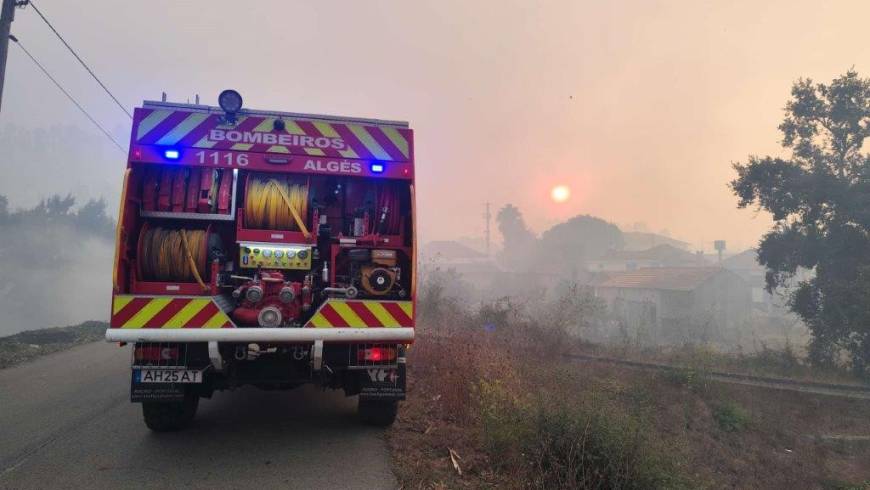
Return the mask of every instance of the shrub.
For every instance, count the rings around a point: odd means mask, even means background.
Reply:
[[[750,416],[744,409],[735,403],[728,401],[714,408],[713,412],[713,416],[720,429],[726,432],[737,432],[741,431],[747,427],[750,421]]]
[[[501,381],[481,381],[478,391],[484,446],[499,468],[521,472],[526,486],[534,488],[609,488],[632,489],[678,488],[686,485],[674,460],[666,456],[669,452],[653,444],[651,427],[641,419],[617,410],[616,406],[603,402],[593,402],[594,397],[584,398],[582,402],[554,401],[548,392],[524,399],[505,387]]]
[[[672,384],[689,389],[693,391],[701,391],[707,386],[708,374],[706,370],[687,366],[677,368],[669,369],[664,372],[664,378]]]

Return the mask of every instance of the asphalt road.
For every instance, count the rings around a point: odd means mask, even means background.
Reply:
[[[85,345],[12,368],[0,370],[0,489],[59,488],[365,488],[397,488],[382,430],[362,426],[355,421],[355,399],[345,398],[341,392],[323,392],[309,387],[288,392],[266,392],[250,389],[216,393],[212,400],[202,400],[194,426],[179,433],[153,434],[143,424],[140,405],[128,403],[130,349],[111,344],[101,343]]]

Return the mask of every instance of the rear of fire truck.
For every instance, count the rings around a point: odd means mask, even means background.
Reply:
[[[200,398],[246,385],[267,389],[289,389],[308,383],[358,396],[359,417],[366,423],[390,425],[405,394],[405,350],[414,339],[415,285],[415,240],[413,135],[407,123],[244,109],[239,93],[229,90],[219,96],[219,107],[148,101],[135,110],[128,164],[124,177],[116,245],[111,321],[107,341],[132,344],[131,400],[142,404],[145,423],[154,431],[180,430],[192,421]]]

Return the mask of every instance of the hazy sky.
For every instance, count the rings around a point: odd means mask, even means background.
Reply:
[[[730,164],[749,155],[779,152],[777,129],[792,81],[804,75],[825,82],[852,67],[870,77],[866,27],[870,2],[759,2],[399,1],[156,1],[138,2],[37,0],[37,4],[128,108],[167,91],[171,100],[184,101],[198,93],[213,105],[219,90],[232,87],[242,92],[247,107],[409,120],[415,130],[421,222],[425,239],[482,235],[484,201],[497,208],[509,202],[520,207],[533,229],[539,232],[571,215],[588,213],[628,226],[638,221],[710,250],[713,239],[726,238],[732,251],[754,243],[771,220],[750,210],[738,211],[726,184],[734,176]],[[88,123],[15,46],[11,46],[0,131],[10,123],[33,129],[73,123],[89,130]],[[18,11],[12,32],[106,125],[126,143],[129,121],[74,62],[31,9]],[[85,176],[72,166],[53,165],[49,185],[33,182],[32,172],[20,173],[0,155],[0,191],[23,205],[47,189],[63,189],[93,178],[114,189],[125,161],[122,154],[111,160],[108,146],[94,153],[106,170]],[[557,183],[571,187],[573,197],[563,205],[551,202],[548,191]]]

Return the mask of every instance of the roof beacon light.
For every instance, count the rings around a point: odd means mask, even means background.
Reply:
[[[166,149],[163,153],[164,157],[169,160],[173,160],[174,161],[179,160],[180,156],[180,154],[179,150],[175,149]]]
[[[241,95],[235,90],[228,89],[221,92],[218,99],[219,105],[225,112],[232,113],[236,113],[240,111],[243,101]]]
[[[228,89],[223,91],[219,95],[218,100],[219,106],[226,112],[226,120],[229,122],[234,123],[236,114],[241,110],[243,102],[241,95],[235,90]]]
[[[374,163],[370,165],[370,169],[372,173],[383,173],[385,169],[384,164]]]

